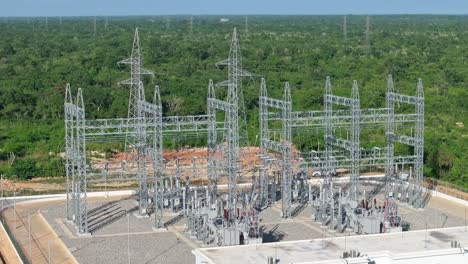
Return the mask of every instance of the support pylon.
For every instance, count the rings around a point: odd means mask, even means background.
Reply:
[[[118,62],[118,64],[126,64],[130,65],[131,69],[131,75],[130,79],[125,80],[118,83],[120,85],[130,85],[130,92],[128,108],[128,118],[133,120],[138,117],[138,100],[145,100],[144,88],[142,75],[150,75],[154,76],[153,72],[144,68],[143,67],[143,61],[140,43],[138,28],[136,28],[132,47],[131,57],[127,59]],[[135,133],[127,133],[126,137],[125,150],[127,152],[134,150],[137,139],[131,134]]]
[[[236,28],[235,27],[232,36],[230,50],[228,59],[216,63],[216,66],[228,66],[228,80],[216,84],[217,87],[228,87],[228,102],[238,106],[238,117],[236,117],[239,130],[239,146],[248,146],[248,141],[247,124],[245,110],[244,96],[242,90],[242,77],[249,77],[251,78],[255,75],[242,69],[242,59],[239,41]]]
[[[420,208],[424,207],[423,200],[423,190],[422,192],[423,184],[423,173],[424,151],[424,99],[422,79],[418,79],[418,81],[416,93],[417,101],[415,105],[416,118],[415,127],[415,135],[414,133],[415,143],[414,150],[416,158],[415,166],[414,171],[415,179],[415,183],[417,187],[416,194],[415,207]]]
[[[351,191],[352,197],[357,202],[359,198],[359,173],[360,151],[360,102],[359,98],[358,85],[356,80],[353,82],[351,98],[353,99],[351,103],[351,136],[350,140],[351,148],[350,148],[352,164],[351,171],[351,183],[352,187]]]

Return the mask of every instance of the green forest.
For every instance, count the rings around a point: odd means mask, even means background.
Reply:
[[[220,16],[194,16],[192,29],[189,16],[38,18],[11,18],[0,20],[0,172],[9,177],[27,178],[43,176],[63,176],[63,163],[60,153],[64,152],[64,95],[66,83],[70,83],[75,94],[79,86],[83,91],[87,118],[127,117],[128,87],[117,86],[117,82],[129,78],[129,69],[117,65],[118,61],[129,57],[135,28],[139,27],[145,67],[156,73],[154,77],[145,78],[146,97],[150,99],[154,85],[160,84],[165,116],[206,113],[207,80],[222,81],[227,77],[227,70],[216,67],[215,63],[227,58],[233,28],[237,27],[241,45],[244,69],[257,74],[254,79],[245,80],[243,85],[250,143],[256,145],[255,136],[258,132],[258,95],[261,76],[266,78],[269,93],[272,97],[281,98],[283,83],[289,81],[292,90],[293,111],[322,109],[324,81],[330,75],[335,95],[350,96],[353,79],[358,81],[362,108],[385,107],[386,75],[392,74],[397,92],[414,95],[418,78],[423,79],[425,98],[425,126],[424,175],[467,187],[468,155],[468,134],[465,127],[468,123],[468,16],[431,16],[427,15],[393,16],[370,16],[370,32],[366,38],[366,16],[347,16],[346,35],[343,29],[343,16],[249,16],[247,25],[244,16],[229,16],[223,21]],[[319,135],[303,135],[293,138],[298,149],[309,150],[320,144]],[[369,147],[384,143],[384,133],[362,131],[362,146]],[[195,145],[204,143],[202,139],[188,139],[166,142],[167,148],[174,148],[181,144]],[[122,144],[109,146],[88,146],[107,152],[121,148]],[[218,97],[225,95],[225,91],[219,88]],[[408,151],[401,146],[397,151]],[[402,106],[402,111],[409,110]]]

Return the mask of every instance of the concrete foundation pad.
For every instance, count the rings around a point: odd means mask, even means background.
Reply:
[[[92,234],[88,232],[84,233],[78,233],[76,234],[78,238],[79,237],[92,237]]]
[[[168,230],[166,228],[162,227],[157,228],[153,226],[152,229],[154,232],[165,232]]]
[[[146,219],[150,218],[150,215],[146,214],[142,215],[138,212],[134,212],[136,213],[132,213],[132,215],[139,219]]]

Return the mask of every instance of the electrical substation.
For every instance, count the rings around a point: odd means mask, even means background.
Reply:
[[[320,11],[322,3],[310,11],[305,4],[290,3],[277,15],[267,15],[275,5],[228,7],[223,15],[184,14],[182,10],[209,10],[220,5],[198,3],[178,8],[177,15],[163,12],[176,5],[145,4],[141,11],[121,7],[123,14],[145,13],[149,15],[113,15],[120,4],[101,10],[105,16],[66,16],[87,5],[83,2],[57,17],[4,17],[0,24],[4,38],[0,42],[0,116],[0,263],[121,263],[236,264],[240,263],[365,264],[468,264],[468,190],[466,186],[466,124],[464,112],[466,89],[466,29],[468,17],[453,15],[356,14],[359,4],[347,15],[306,15]],[[249,15],[228,15],[245,10]],[[46,10],[55,13],[61,8],[53,7]],[[296,7],[298,15],[287,13]],[[402,10],[414,10],[405,4]]]
[[[415,208],[422,208],[424,204],[423,179],[424,101],[422,81],[417,82],[414,95],[401,94],[395,91],[392,76],[387,77],[387,90],[385,96],[385,108],[362,109],[357,80],[352,83],[348,98],[334,95],[330,78],[325,79],[322,111],[292,111],[291,88],[286,81],[282,98],[269,98],[265,78],[259,79],[259,152],[253,154],[248,151],[242,79],[257,76],[243,69],[238,35],[234,28],[228,58],[215,65],[219,67],[227,66],[228,80],[215,84],[209,79],[206,115],[164,116],[159,87],[154,87],[154,97],[149,100],[145,98],[143,75],[154,73],[144,68],[138,29],[136,29],[130,58],[118,63],[130,66],[131,78],[118,84],[130,86],[128,116],[111,119],[86,119],[83,92],[79,88],[76,96],[72,96],[70,85],[66,87],[65,103],[67,202],[66,219],[73,223],[79,235],[92,234],[104,226],[129,213],[127,209],[108,215],[105,221],[93,222],[94,216],[99,210],[106,210],[106,205],[90,208],[87,196],[88,184],[121,181],[138,181],[138,204],[132,211],[136,217],[153,218],[153,228],[157,230],[183,218],[186,222],[186,232],[194,239],[206,245],[219,246],[261,243],[263,234],[260,212],[275,204],[280,203],[280,215],[284,220],[293,218],[306,207],[311,207],[310,219],[333,232],[363,234],[401,232],[404,227],[398,204],[406,204]],[[163,137],[184,134],[207,138],[207,156],[170,160],[163,159]],[[87,146],[89,142],[125,142],[126,156],[122,162],[87,162]],[[323,135],[324,149],[304,153],[294,150],[292,140],[298,134],[314,133],[310,131],[319,131]],[[360,142],[360,129],[384,131],[385,145],[367,149],[362,148]],[[360,170],[365,167],[384,167],[385,177],[362,181]],[[394,154],[395,143],[411,146],[413,152],[403,156]],[[408,103],[414,111],[400,113],[395,106]],[[337,170],[345,168],[350,172],[346,182],[337,175]],[[216,89],[227,89],[227,98],[217,98]],[[247,155],[255,155],[253,165],[242,162]],[[347,137],[341,137],[340,130],[346,131]],[[239,178],[250,179],[240,185]],[[410,126],[412,134],[404,134]],[[164,217],[169,213],[173,218]]]
[[[123,89],[129,89],[127,115],[96,119],[86,99],[94,91],[75,87],[74,83],[65,85],[64,111],[65,143],[59,158],[64,160],[66,179],[66,193],[22,197],[13,191],[13,196],[2,199],[1,216],[6,236],[11,238],[11,250],[0,250],[28,263],[233,263],[440,263],[466,263],[468,208],[466,194],[444,186],[434,186],[423,178],[425,101],[422,80],[415,80],[414,87],[404,87],[389,74],[369,92],[358,85],[372,86],[364,80],[349,81],[326,77],[316,85],[304,85],[295,78],[280,78],[284,83],[271,82],[276,72],[250,72],[241,55],[240,37],[235,27],[232,35],[225,35],[226,42],[221,54],[228,54],[227,59],[207,62],[219,72],[227,72],[227,78],[211,77],[197,92],[204,93],[202,110],[191,115],[176,115],[171,104],[185,104],[169,89],[171,81],[157,80],[158,70],[146,68],[142,58],[146,48],[139,43],[144,29],[134,31],[130,57],[115,63],[123,71],[130,70],[130,78],[116,83]],[[365,56],[370,56],[370,18],[366,17]],[[250,31],[245,17],[246,43],[264,35]],[[343,18],[344,42],[347,37],[347,20]],[[193,20],[192,16],[188,21],[192,42]],[[301,94],[314,94],[313,98],[300,98]],[[326,72],[323,76],[334,76],[334,72]],[[308,105],[306,110],[295,105]],[[318,79],[305,75],[303,79]]]

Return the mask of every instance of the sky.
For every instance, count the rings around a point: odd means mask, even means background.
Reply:
[[[89,16],[104,15],[108,16],[131,15],[172,15],[176,14],[207,15],[223,14],[228,15],[279,14],[289,15],[300,14],[304,15],[345,14],[468,14],[468,0],[233,0],[229,1],[225,0],[106,0],[0,0],[0,16]]]

